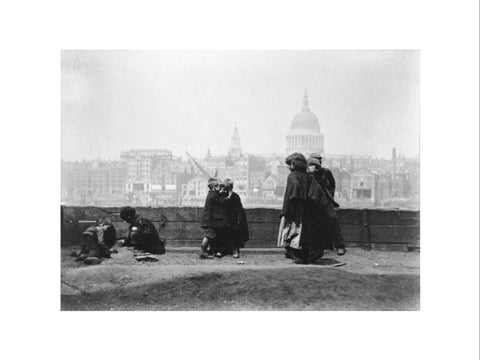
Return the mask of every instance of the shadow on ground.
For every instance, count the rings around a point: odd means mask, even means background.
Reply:
[[[64,248],[61,253],[61,310],[242,310],[420,310],[420,276],[419,253],[368,251],[357,249],[349,249],[346,256],[340,257],[331,252],[325,255],[327,262],[345,261],[347,265],[337,268],[308,265],[295,265],[280,252],[244,251],[240,262],[230,257],[211,260],[199,260],[197,252],[172,249],[153,263],[142,263],[136,261],[131,250],[122,248],[99,265],[89,266],[76,262],[69,255],[73,248]]]
[[[271,266],[237,267],[214,265],[205,266],[197,272],[195,266],[180,266],[175,273],[175,266],[103,266],[75,269],[77,278],[62,275],[62,279],[73,291],[69,292],[62,291],[61,306],[62,310],[206,310],[419,310],[420,284],[419,274],[402,274],[388,273],[372,274],[354,273],[341,268],[329,268],[310,266]],[[174,272],[172,276],[159,276],[163,267]],[[87,272],[96,276],[82,282],[86,277]],[[107,285],[102,286],[100,279]]]

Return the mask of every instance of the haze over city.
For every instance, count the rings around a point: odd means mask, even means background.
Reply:
[[[118,159],[122,151],[133,149],[163,148],[183,156],[186,150],[195,157],[203,157],[210,147],[212,154],[225,154],[229,146],[234,126],[238,128],[243,152],[252,154],[285,153],[285,138],[293,118],[301,109],[306,89],[311,111],[317,115],[322,132],[325,136],[325,154],[364,155],[389,159],[393,147],[397,147],[397,152],[408,157],[418,157],[419,150],[419,53],[415,51],[62,51],[62,94],[61,106],[62,128],[62,160],[96,159]]]

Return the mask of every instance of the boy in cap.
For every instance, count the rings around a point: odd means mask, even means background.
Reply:
[[[204,237],[202,242],[200,258],[205,259],[215,254],[216,257],[222,257],[225,253],[225,242],[228,241],[228,233],[229,223],[226,212],[225,205],[230,201],[232,193],[230,190],[226,196],[221,193],[220,181],[215,178],[210,178],[208,182],[209,191],[206,199],[201,218],[201,226],[204,231]]]
[[[223,183],[224,190],[231,193],[231,200],[228,204],[226,209],[230,227],[229,234],[229,239],[228,246],[232,247],[233,257],[238,259],[240,256],[240,249],[244,247],[245,243],[249,240],[249,234],[245,211],[242,204],[240,196],[237,193],[233,192],[233,181],[230,179],[225,179]]]
[[[165,254],[165,243],[160,237],[157,230],[152,222],[145,218],[138,216],[134,208],[128,206],[121,209],[120,216],[121,219],[130,224],[129,230],[124,246],[133,246],[135,249],[154,254]]]
[[[319,164],[317,167],[317,173],[318,171],[317,178],[320,185],[327,191],[329,196],[333,199],[335,195],[336,183],[333,174],[330,169],[326,168],[322,166],[323,161],[323,157],[318,153],[312,153],[309,159],[314,159],[318,160]],[[338,207],[338,203],[337,205],[336,207]]]
[[[322,167],[322,156],[317,153],[313,153],[309,160],[309,171],[313,176],[316,181],[324,191],[325,197],[321,202],[319,211],[319,215],[323,221],[325,226],[326,236],[328,240],[325,244],[325,249],[331,249],[335,248],[338,255],[343,256],[346,252],[345,246],[335,208],[339,207],[339,204],[334,200],[335,188],[335,181],[332,173],[329,169]]]

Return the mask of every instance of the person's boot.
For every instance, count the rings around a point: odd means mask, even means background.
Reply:
[[[292,248],[288,247],[285,247],[286,250],[285,257],[289,259],[293,259],[294,261],[295,257],[295,254]]]
[[[240,256],[240,250],[238,248],[234,248],[232,256],[234,257],[232,258],[238,259]]]
[[[311,264],[317,265],[321,263],[321,258],[323,257],[324,251],[322,250],[316,250],[309,253],[308,259],[308,263]]]
[[[345,255],[346,251],[345,247],[340,247],[336,249],[336,251],[337,255],[341,256]]]

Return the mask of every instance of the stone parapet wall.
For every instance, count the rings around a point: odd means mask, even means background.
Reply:
[[[420,249],[420,211],[372,209],[338,209],[337,212],[347,247],[362,247],[366,249],[399,250]],[[199,247],[202,237],[202,232],[199,224],[202,208],[190,207],[175,207],[153,208],[136,208],[138,214],[152,220],[159,232],[167,241],[167,247]],[[119,217],[120,208],[116,207],[103,208],[99,207],[83,207],[61,206],[61,245],[65,246],[79,244],[82,232],[98,218],[108,216],[116,228],[118,238],[125,237],[128,227]],[[250,240],[245,246],[252,248],[275,248],[278,233],[280,209],[254,208],[245,210],[250,232]]]

